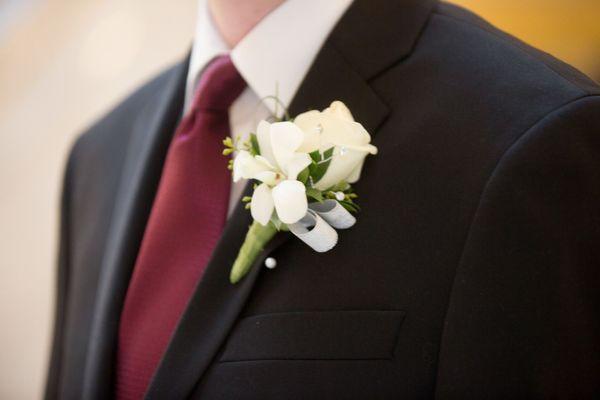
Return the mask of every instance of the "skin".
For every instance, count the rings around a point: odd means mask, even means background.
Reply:
[[[244,36],[268,14],[286,0],[209,0],[208,3],[211,14],[217,28],[228,45],[233,48]]]

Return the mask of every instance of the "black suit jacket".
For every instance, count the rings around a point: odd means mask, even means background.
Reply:
[[[323,108],[333,99],[343,100],[372,134],[380,153],[367,161],[361,181],[357,185],[362,209],[356,226],[342,233],[337,248],[319,255],[301,242],[280,233],[259,258],[248,276],[235,287],[228,282],[228,273],[251,219],[248,212],[240,206],[230,220],[149,388],[147,399],[350,399],[435,398],[446,399],[592,397],[599,394],[598,268],[600,263],[600,88],[581,73],[501,32],[464,10],[430,0],[356,0],[330,35],[290,106],[292,115],[311,108]],[[89,129],[74,145],[66,172],[63,201],[56,332],[47,393],[47,399],[102,399],[111,397],[117,332],[121,308],[170,139],[181,113],[187,64],[184,60],[142,87]],[[278,268],[269,271],[261,266],[267,254],[278,259]]]

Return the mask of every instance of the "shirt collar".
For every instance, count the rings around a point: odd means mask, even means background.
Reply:
[[[283,106],[288,107],[324,42],[337,22],[352,2],[352,0],[288,0],[271,12],[258,24],[230,51],[214,25],[206,0],[200,0],[199,5],[198,25],[190,62],[186,92],[186,103],[190,99],[199,76],[206,65],[216,56],[229,53],[235,66],[246,81],[250,89],[261,99],[276,95]],[[271,113],[281,115],[282,107],[277,105],[275,101],[264,101]]]

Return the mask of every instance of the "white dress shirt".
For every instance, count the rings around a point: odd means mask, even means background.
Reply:
[[[271,100],[263,100],[269,96],[277,96],[284,106],[288,107],[324,42],[337,22],[353,0],[287,0],[260,21],[233,49],[229,49],[216,28],[209,11],[207,0],[199,0],[197,25],[187,78],[185,110],[189,108],[194,90],[205,67],[216,56],[230,54],[232,61],[248,85],[240,96],[229,109],[230,122],[232,135],[242,137],[254,131],[260,120],[282,115],[282,106]],[[245,182],[232,183],[229,210],[229,215],[239,201]]]

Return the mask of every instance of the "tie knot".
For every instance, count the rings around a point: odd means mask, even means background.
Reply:
[[[244,89],[246,85],[245,81],[239,73],[228,55],[224,55],[216,58],[208,65],[202,74],[196,92],[192,108],[201,111],[227,111],[231,105]]]

